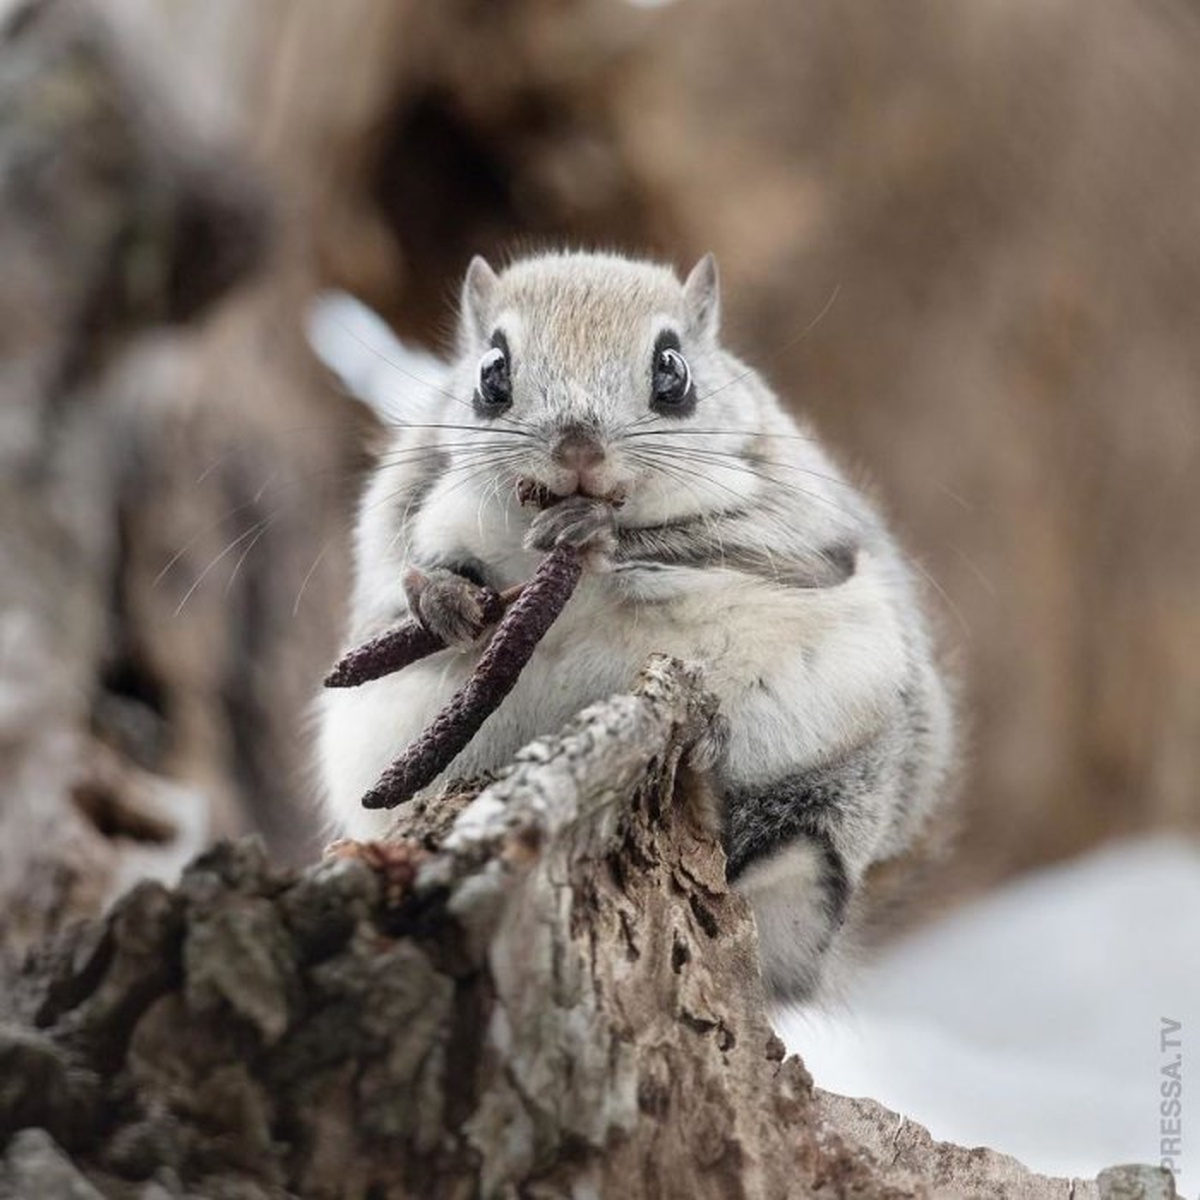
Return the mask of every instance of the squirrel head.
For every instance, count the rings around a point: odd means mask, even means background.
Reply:
[[[498,463],[558,495],[619,496],[627,502],[625,520],[652,523],[713,508],[726,508],[753,489],[754,479],[732,465],[760,429],[768,391],[751,371],[728,354],[719,343],[720,302],[718,272],[714,256],[706,254],[682,280],[669,268],[613,255],[558,253],[519,260],[498,273],[480,256],[472,260],[462,287],[456,358],[450,389],[470,407],[468,422],[482,432],[469,451],[475,454],[483,434],[491,434]]]

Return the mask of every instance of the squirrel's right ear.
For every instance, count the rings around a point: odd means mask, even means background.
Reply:
[[[465,276],[460,302],[462,335],[471,343],[486,342],[491,335],[489,326],[492,316],[492,301],[499,278],[487,261],[479,254],[472,258]]]
[[[685,307],[691,331],[700,336],[714,337],[718,331],[720,314],[719,281],[718,268],[713,254],[709,253],[702,257],[689,274],[683,286]]]

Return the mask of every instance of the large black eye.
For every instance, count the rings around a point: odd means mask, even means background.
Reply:
[[[696,398],[690,369],[681,352],[678,338],[674,333],[667,331],[660,335],[655,346],[652,374],[651,408],[664,415],[679,416],[688,416],[695,406]]]
[[[491,347],[482,355],[478,365],[474,407],[481,416],[497,416],[512,404],[511,382],[509,368],[508,346],[503,334],[498,331],[493,335]]]

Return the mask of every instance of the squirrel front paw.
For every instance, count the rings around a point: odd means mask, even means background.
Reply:
[[[534,518],[524,540],[527,548],[547,552],[557,546],[568,545],[578,550],[592,552],[603,558],[611,555],[617,544],[614,508],[609,502],[582,495],[568,497],[539,512]]]
[[[451,571],[439,568],[426,572],[411,566],[404,575],[403,585],[410,611],[427,630],[452,647],[465,648],[473,644],[487,627],[499,619],[503,605],[497,592],[487,586],[482,587]]]

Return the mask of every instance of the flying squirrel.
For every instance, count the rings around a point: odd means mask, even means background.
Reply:
[[[319,768],[326,811],[340,834],[365,841],[382,834],[389,816],[362,808],[361,798],[467,678],[486,640],[480,589],[506,590],[529,578],[548,549],[563,540],[586,552],[589,569],[508,696],[446,773],[462,777],[494,772],[530,739],[556,730],[585,706],[628,688],[643,660],[656,650],[699,664],[720,705],[720,723],[697,753],[711,783],[729,879],[756,915],[763,983],[777,1002],[818,998],[852,934],[867,869],[900,858],[920,837],[946,791],[953,757],[953,714],[913,570],[869,499],[840,472],[809,425],[788,414],[763,378],[720,345],[718,268],[708,255],[681,282],[670,268],[613,255],[554,253],[520,259],[498,273],[477,256],[465,274],[454,359],[418,400],[428,420],[399,422],[367,485],[356,522],[354,587],[346,643],[360,643],[413,615],[450,648],[356,690],[326,692],[320,701]],[[531,482],[558,502],[532,513],[517,498],[518,481]]]

